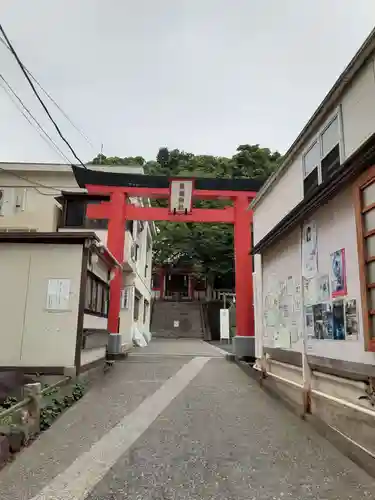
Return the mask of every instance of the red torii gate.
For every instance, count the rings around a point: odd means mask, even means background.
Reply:
[[[206,209],[192,208],[190,213],[172,214],[169,208],[153,207],[138,207],[128,202],[128,197],[159,199],[170,198],[170,189],[169,182],[176,179],[98,171],[72,167],[79,186],[86,188],[89,194],[110,195],[110,201],[87,205],[87,217],[95,219],[108,219],[107,247],[119,262],[124,262],[125,228],[125,220],[146,221],[158,221],[219,223],[234,224],[235,276],[236,306],[236,336],[239,354],[243,356],[253,355],[254,347],[254,323],[252,262],[251,249],[252,245],[251,236],[252,212],[249,208],[250,201],[257,195],[255,190],[239,190],[239,180],[247,185],[255,182],[249,180],[214,179],[198,179],[193,186],[192,199],[232,199],[233,205],[220,209]],[[119,333],[119,323],[121,292],[123,286],[122,273],[118,270],[110,285],[110,296],[108,326],[110,333]],[[209,189],[198,189],[207,184]],[[261,186],[255,181],[256,189]],[[211,189],[217,184],[219,189]],[[237,189],[224,189],[233,186]],[[247,340],[251,342],[240,342]]]

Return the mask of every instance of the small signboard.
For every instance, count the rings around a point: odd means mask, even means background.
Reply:
[[[172,179],[170,182],[170,199],[169,204],[170,212],[174,214],[186,214],[191,213],[192,209],[193,180],[191,179],[188,180],[184,179]]]
[[[229,310],[227,309],[220,309],[220,340],[225,339],[229,340],[230,338],[230,329],[229,314]]]
[[[181,323],[177,320],[175,320],[174,323],[174,328],[179,328],[180,324]]]
[[[47,291],[46,310],[51,311],[68,311],[69,309],[71,279],[48,279]]]

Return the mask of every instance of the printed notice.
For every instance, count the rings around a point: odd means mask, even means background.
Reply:
[[[47,298],[46,309],[50,311],[56,311],[69,310],[71,280],[67,279],[48,279]]]

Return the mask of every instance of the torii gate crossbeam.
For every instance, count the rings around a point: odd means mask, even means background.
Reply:
[[[131,183],[131,175],[102,172],[73,168],[78,184],[86,188],[89,194],[105,194],[110,196],[110,201],[87,206],[87,217],[108,220],[107,247],[120,263],[124,261],[125,227],[126,220],[160,221],[218,223],[234,224],[235,277],[236,297],[236,326],[235,349],[240,356],[253,356],[254,342],[253,275],[251,249],[252,244],[251,237],[252,212],[249,208],[249,204],[256,194],[256,190],[239,189],[239,183],[229,179],[222,182],[218,189],[210,189],[210,179],[205,180],[209,189],[197,189],[198,181],[192,192],[193,199],[231,199],[234,205],[221,209],[204,209],[192,208],[191,213],[183,214],[172,214],[168,208],[154,207],[138,207],[129,203],[128,197],[163,198],[169,197],[169,189],[167,185],[160,187],[162,177],[143,180]],[[118,271],[110,286],[110,297],[108,327],[110,333],[119,333],[120,300],[123,283],[122,273]],[[166,177],[164,183],[170,182]],[[233,186],[237,189],[227,189]]]

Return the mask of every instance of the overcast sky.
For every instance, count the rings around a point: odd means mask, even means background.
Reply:
[[[285,152],[375,24],[375,0],[31,0],[0,0],[1,23],[23,62],[94,144],[93,149],[48,102],[58,123],[82,159],[87,161],[98,153],[103,142],[105,154],[121,156],[140,155],[153,160],[160,146],[183,149],[199,154],[232,155],[239,144],[250,143]],[[0,87],[0,161],[65,161],[46,145]],[[0,46],[0,72],[52,135],[57,136],[41,111],[15,62],[4,47]],[[60,140],[56,139],[69,158],[73,159]]]

